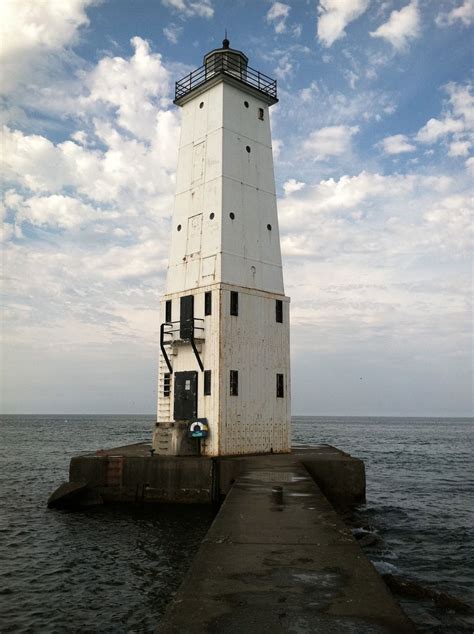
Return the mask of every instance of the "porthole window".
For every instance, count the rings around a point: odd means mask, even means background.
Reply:
[[[272,228],[271,224],[267,224],[267,228],[270,232],[272,229]]]
[[[204,102],[202,102],[199,104],[199,108],[202,109],[204,106]]]
[[[235,218],[235,214],[232,212],[230,212],[229,217],[232,219],[230,220],[234,220]]]
[[[210,217],[211,220],[214,219],[215,215],[213,212],[212,212],[209,217]]]
[[[182,226],[181,225],[180,223],[177,227],[177,231],[181,231]]]
[[[244,101],[244,106],[247,108],[249,108],[249,103],[246,101]]]
[[[246,146],[246,150],[249,154],[251,151],[251,150],[250,146]]]

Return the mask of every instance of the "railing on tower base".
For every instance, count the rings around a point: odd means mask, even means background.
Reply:
[[[185,322],[163,322],[160,326],[160,347],[164,360],[171,375],[173,372],[173,368],[166,350],[166,346],[171,345],[178,341],[189,341],[191,345],[198,364],[201,371],[205,371],[196,343],[196,339],[203,341],[204,337],[204,324],[200,325],[195,322],[204,322],[204,319],[198,318],[193,318]],[[195,331],[202,331],[202,336],[195,337]],[[174,337],[177,332],[177,338]],[[167,336],[172,338],[166,339]]]

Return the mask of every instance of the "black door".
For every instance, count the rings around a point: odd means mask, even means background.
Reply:
[[[188,296],[184,296],[180,298],[180,339],[189,339],[193,333],[194,327],[194,298],[193,294]]]
[[[183,372],[176,372],[174,375],[174,420],[191,420],[197,417],[197,391],[198,373],[195,371],[187,371]]]

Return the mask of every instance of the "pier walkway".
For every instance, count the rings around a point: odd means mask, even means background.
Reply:
[[[247,458],[245,469],[236,480],[199,550],[186,577],[158,627],[160,634],[206,632],[232,634],[294,633],[318,632],[326,634],[355,632],[367,634],[415,632],[413,627],[342,521],[302,465],[290,455]]]

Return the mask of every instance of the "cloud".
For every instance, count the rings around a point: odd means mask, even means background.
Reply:
[[[474,20],[474,0],[465,0],[464,3],[446,13],[444,12],[439,13],[435,20],[436,24],[439,26],[448,26],[460,22],[465,26],[469,26]]]
[[[452,133],[463,131],[464,125],[461,120],[447,117],[442,120],[431,118],[419,131],[416,137],[418,141],[429,144],[433,143],[442,137]]]
[[[319,15],[317,27],[317,33],[319,41],[326,47],[330,47],[337,40],[345,36],[345,29],[347,25],[362,15],[368,8],[370,0],[320,0],[318,11]]]
[[[209,19],[213,17],[214,11],[211,0],[161,0],[162,4],[167,7],[172,9],[180,14],[184,17],[201,17]]]
[[[458,84],[451,82],[443,88],[449,98],[445,102],[442,116],[438,118],[431,118],[418,132],[415,139],[421,143],[432,145],[439,141],[450,141],[449,156],[465,156],[474,141],[474,96],[471,84]]]
[[[303,182],[297,181],[294,179],[290,179],[283,184],[283,189],[286,197],[287,196],[291,194],[304,188],[306,184]]]
[[[21,0],[4,0],[0,5],[0,36],[2,43],[0,50],[0,59],[2,66],[0,89],[2,93],[12,93],[20,84],[38,80],[38,72],[42,78],[52,68],[60,63],[60,58],[67,53],[65,48],[73,43],[77,42],[79,29],[90,24],[85,11],[96,0],[49,0],[45,2],[25,2]]]
[[[352,136],[356,134],[359,130],[359,126],[350,126],[341,125],[337,126],[329,126],[312,132],[309,136],[303,143],[303,151],[315,161],[322,161],[331,156],[338,156],[350,152]]]
[[[385,137],[380,144],[384,152],[389,155],[395,155],[408,152],[412,152],[416,149],[414,145],[410,143],[407,136],[402,134],[397,134],[389,137]]]
[[[468,306],[472,236],[468,178],[448,178],[442,174],[427,176],[417,173],[386,175],[365,171],[353,176],[347,175],[323,180],[291,193],[278,202],[286,291],[292,297],[292,340],[295,367],[310,354],[331,358],[341,353],[346,361],[353,353],[358,369],[362,358],[391,360],[404,376],[407,367],[429,367],[443,357],[447,363],[461,364],[468,372],[470,315]]]
[[[468,155],[471,145],[471,141],[454,141],[450,143],[448,155],[454,157],[459,157],[459,156],[463,157]]]
[[[288,17],[290,10],[290,6],[281,2],[273,2],[272,6],[271,6],[266,15],[266,21],[269,23],[273,23],[274,28],[276,33],[283,33],[286,29],[286,21]]]
[[[139,37],[133,37],[131,43],[135,52],[129,60],[119,57],[106,57],[100,60],[96,67],[84,77],[84,85],[89,89],[89,95],[81,100],[82,107],[88,109],[96,102],[100,102],[116,110],[119,125],[141,139],[149,139],[152,135],[153,129],[156,123],[156,105],[169,103],[170,75],[167,69],[163,66],[161,55],[151,53],[148,42]]]
[[[288,75],[289,75],[293,69],[293,64],[291,63],[289,55],[283,55],[279,60],[277,67],[274,70],[276,77],[281,80],[285,80]]]
[[[469,253],[472,230],[469,210],[471,206],[469,191],[465,189],[466,182],[456,184],[452,179],[441,176],[425,176],[420,174],[386,175],[364,171],[354,176],[344,175],[337,179],[325,179],[316,184],[297,189],[287,194],[279,203],[280,223],[283,235],[283,251],[288,255],[321,258],[343,258],[352,252],[374,261],[383,253],[384,260],[391,257],[398,258],[407,253],[416,254],[421,258],[441,247],[447,253],[453,248],[453,257]],[[443,225],[451,227],[443,235]]]
[[[420,32],[420,18],[417,1],[413,0],[410,4],[397,11],[392,11],[388,21],[383,24],[375,31],[369,33],[373,37],[386,39],[393,47],[399,51],[406,49],[409,41],[419,36]]]
[[[171,22],[168,26],[163,28],[163,33],[170,43],[177,44],[180,36],[182,32],[182,28]]]
[[[75,229],[95,218],[100,217],[100,211],[89,204],[86,204],[75,198],[68,196],[55,194],[48,196],[34,196],[26,200],[22,199],[16,201],[16,206],[9,205],[11,209],[17,210],[16,221],[19,224],[27,222],[40,227],[46,227],[64,229]]]

